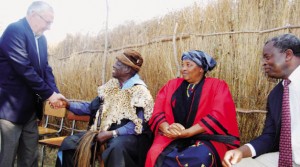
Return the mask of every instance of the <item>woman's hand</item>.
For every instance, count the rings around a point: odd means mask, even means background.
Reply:
[[[181,134],[185,129],[182,125],[178,123],[174,123],[170,125],[166,122],[163,122],[164,123],[160,124],[160,127],[159,128],[161,132],[162,132],[164,136],[174,139],[179,138]]]
[[[185,127],[182,125],[178,123],[174,123],[169,126],[170,138],[176,138],[181,137],[179,136],[183,134],[181,133],[185,131]]]
[[[206,130],[199,125],[200,124],[196,124],[192,126],[189,128],[184,130],[184,132],[183,130],[179,136],[181,138],[188,138],[193,136],[204,132]]]
[[[187,138],[193,136],[197,134],[203,133],[205,130],[198,124],[196,124],[187,129],[182,125],[178,123],[174,123],[170,125],[166,122],[163,122],[160,126],[159,128],[161,132],[162,132],[164,136],[174,139],[181,138]]]
[[[159,130],[164,134],[166,134],[170,133],[169,130],[169,124],[166,122],[161,123],[159,126]]]
[[[187,129],[186,129],[180,132],[182,133],[177,137],[180,138],[188,138],[192,136],[193,136],[192,133],[191,129],[189,128]]]

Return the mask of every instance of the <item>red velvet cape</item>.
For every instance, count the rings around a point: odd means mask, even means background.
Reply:
[[[198,108],[193,125],[198,124],[205,129],[205,134],[209,134],[230,135],[239,138],[238,124],[236,118],[236,112],[234,103],[228,87],[226,83],[222,80],[206,77],[204,83]],[[155,137],[152,145],[147,155],[146,163],[145,167],[153,167],[159,155],[173,140],[164,136],[159,133],[158,127],[162,122],[166,121],[170,124],[174,123],[174,119],[171,106],[171,98],[173,94],[176,90],[181,84],[185,80],[182,78],[178,78],[169,81],[166,85],[164,85],[158,93],[155,102],[153,114],[149,122],[151,129],[154,133]],[[230,149],[237,148],[234,146],[214,141],[210,141],[216,149],[221,159],[222,160],[226,151]],[[241,141],[237,140],[235,142],[236,146],[238,146]],[[213,120],[210,118],[214,118]]]

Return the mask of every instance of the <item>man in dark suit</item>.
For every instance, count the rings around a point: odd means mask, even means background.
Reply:
[[[223,162],[223,166],[229,167],[233,164],[233,166],[239,166],[243,167],[248,166],[253,166],[257,167],[261,166],[300,167],[300,102],[300,42],[299,38],[291,34],[285,34],[272,38],[266,42],[263,51],[263,67],[265,72],[269,77],[284,80],[277,84],[269,94],[267,104],[267,114],[263,131],[261,135],[255,139],[237,149],[228,151],[225,156]],[[284,114],[288,106],[290,115],[286,118]],[[288,132],[286,136],[288,139],[286,143],[282,144],[282,142],[286,139],[283,134],[285,134]],[[283,96],[283,92],[287,92],[288,89],[289,96]],[[290,82],[284,91],[284,85]],[[286,122],[290,122],[288,127],[286,126]],[[285,150],[290,147],[290,151]],[[287,155],[288,157],[282,158]],[[248,157],[253,157],[254,159]]]
[[[58,91],[51,68],[48,64],[47,45],[43,32],[49,29],[53,21],[53,8],[46,3],[41,1],[36,1],[29,6],[26,17],[8,26],[2,35],[0,41],[0,118],[0,167],[6,167],[13,166],[16,155],[18,166],[27,167],[37,166],[38,154],[38,140],[37,115],[41,120],[42,114],[42,101],[49,100],[50,104],[55,107],[60,105],[59,100],[65,98]]]

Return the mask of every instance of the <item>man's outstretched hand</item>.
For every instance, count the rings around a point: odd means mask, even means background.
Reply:
[[[55,109],[60,108],[67,108],[69,104],[68,100],[61,94],[59,93],[54,92],[48,99],[50,106]]]

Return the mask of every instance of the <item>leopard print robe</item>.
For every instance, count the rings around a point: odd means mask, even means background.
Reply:
[[[132,121],[135,125],[135,131],[138,135],[142,133],[142,122],[144,121],[137,117],[136,108],[141,106],[144,110],[144,120],[147,121],[149,120],[152,114],[153,106],[153,99],[151,95],[149,90],[143,85],[136,85],[130,88],[122,90],[119,85],[118,79],[111,79],[105,84],[99,87],[98,88],[98,96],[104,99],[104,101],[100,118],[101,120],[100,128],[96,128],[101,131],[105,131],[109,129],[112,123],[120,124],[122,119],[128,119]],[[99,111],[97,113],[99,116]],[[94,126],[95,129],[96,122]]]

